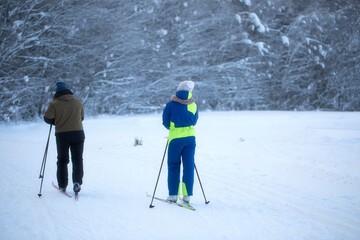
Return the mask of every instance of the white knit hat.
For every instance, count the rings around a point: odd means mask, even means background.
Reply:
[[[190,80],[185,80],[187,81],[182,81],[179,85],[177,91],[181,91],[182,90],[192,92],[192,91],[194,87],[194,82]]]

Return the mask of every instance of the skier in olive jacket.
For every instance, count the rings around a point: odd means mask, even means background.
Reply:
[[[189,202],[190,198],[193,194],[194,172],[194,157],[196,144],[195,139],[195,131],[194,126],[196,125],[198,118],[198,111],[197,106],[192,96],[192,91],[194,87],[194,81],[182,81],[179,85],[175,96],[172,97],[170,102],[168,102],[163,112],[163,124],[169,131],[168,156],[168,186],[169,194],[168,201],[176,202],[180,191],[180,171],[181,159],[183,164],[182,193],[184,201]]]
[[[71,90],[69,90],[64,82],[57,82],[56,85],[57,86],[55,95],[53,100],[46,111],[44,117],[45,122],[49,124],[54,124],[56,129],[56,138],[58,158],[57,165],[57,179],[60,190],[65,191],[68,184],[68,170],[67,166],[69,162],[69,149],[71,150],[72,164],[72,173],[73,189],[76,193],[80,191],[83,177],[83,151],[85,135],[83,128],[82,121],[84,118],[84,109],[79,99],[75,98]]]

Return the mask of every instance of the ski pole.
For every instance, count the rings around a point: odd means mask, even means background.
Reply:
[[[157,179],[154,191],[152,197],[151,204],[150,202],[149,208],[151,208],[156,207],[153,204],[153,199],[154,201],[155,194],[157,187],[159,179],[163,164],[166,153],[166,152],[168,145],[168,140],[167,140],[163,156],[160,168]]]
[[[207,201],[204,191],[201,181],[199,176],[198,171],[196,167],[195,162],[194,165],[197,175],[199,181],[202,191],[205,201],[205,204],[207,204],[211,201]]]
[[[45,168],[47,156],[49,144],[50,136],[52,128],[52,124],[50,124],[50,128],[48,137],[46,146],[43,158],[42,164],[41,166],[39,178],[43,179],[41,180],[40,189],[38,196],[41,197],[42,195],[42,188],[44,176],[45,170]]]

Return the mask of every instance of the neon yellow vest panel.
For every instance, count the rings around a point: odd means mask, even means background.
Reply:
[[[179,127],[175,127],[175,124],[172,122],[170,122],[169,137],[169,142],[170,144],[171,140],[178,138],[183,138],[193,136],[195,136],[195,131],[194,126]],[[197,106],[196,103],[192,103],[188,105],[187,106],[187,110],[195,115],[197,110]],[[191,96],[190,97],[191,99]]]

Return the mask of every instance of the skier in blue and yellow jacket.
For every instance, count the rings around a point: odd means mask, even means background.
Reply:
[[[175,96],[172,97],[170,102],[168,102],[163,112],[163,125],[169,130],[168,151],[168,186],[169,194],[168,201],[176,202],[179,194],[180,194],[180,171],[181,159],[183,164],[183,174],[181,186],[184,201],[189,202],[190,198],[193,194],[194,174],[194,159],[196,143],[195,138],[195,131],[194,126],[196,125],[198,118],[198,111],[197,106],[192,96],[192,91],[194,87],[194,81],[182,81],[179,85]]]

